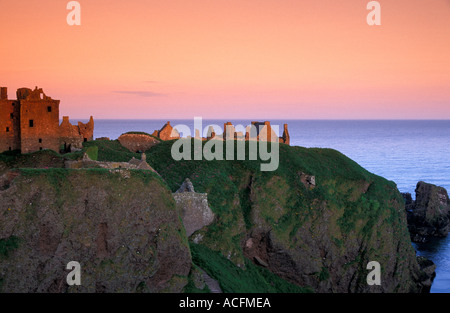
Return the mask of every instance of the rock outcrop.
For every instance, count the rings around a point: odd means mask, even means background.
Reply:
[[[206,193],[196,193],[190,180],[186,179],[178,190],[173,195],[178,208],[181,211],[183,223],[188,237],[192,235],[196,231],[212,223],[214,219],[214,214],[209,207]]]
[[[8,292],[181,292],[186,282],[192,263],[186,236],[171,193],[157,176],[150,172],[131,172],[126,176],[107,170],[97,170],[82,169],[78,170],[56,169],[43,170],[25,169],[16,174],[4,176],[4,181],[9,181],[0,192],[0,244],[9,249],[0,249],[0,271],[1,291]],[[81,264],[81,286],[68,286],[66,279],[69,272],[65,267],[72,260]]]
[[[443,237],[447,236],[450,229],[450,202],[447,191],[442,187],[420,181],[417,185],[415,191],[417,200],[413,201],[411,195],[407,194],[403,194],[405,201],[405,207],[407,211],[407,215],[408,227],[411,235],[411,239],[416,242],[425,242],[430,236],[437,237]]]
[[[430,290],[434,279],[436,276],[436,265],[430,260],[426,258],[421,256],[417,256],[417,260],[420,267],[422,271],[422,275],[419,278],[423,287],[422,293],[429,293]]]

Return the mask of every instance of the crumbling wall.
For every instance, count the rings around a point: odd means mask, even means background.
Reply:
[[[78,122],[78,126],[79,132],[84,142],[93,140],[94,125],[94,121],[92,116],[91,115],[89,122],[85,124],[81,122]]]
[[[7,151],[16,150],[20,150],[20,105],[18,101],[12,100],[8,100],[7,91],[7,87],[0,87],[0,152]]]
[[[78,125],[72,125],[69,120],[69,116],[63,116],[63,120],[59,128],[60,142],[60,146],[64,146],[64,151],[71,151],[72,148],[79,149],[83,148],[83,143],[88,141],[93,140],[94,123],[92,115],[89,122],[85,124],[81,122],[78,122]]]
[[[36,87],[32,92],[30,89],[22,88],[18,90],[17,94],[20,101],[20,129],[21,153],[27,153],[44,149],[50,149],[55,151],[59,151],[59,105],[60,101],[52,99],[44,94],[42,90]]]
[[[158,135],[157,137],[164,141],[169,140],[179,139],[180,137],[180,136],[176,129],[175,131],[173,128],[170,124],[170,121],[169,121],[158,131]]]
[[[288,124],[284,124],[284,128],[283,133],[281,138],[280,136],[280,143],[284,143],[285,144],[290,145],[290,136],[288,130]]]

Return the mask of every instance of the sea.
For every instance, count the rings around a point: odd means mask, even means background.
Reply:
[[[270,120],[272,126],[278,126],[282,134],[284,123],[288,124],[291,146],[315,147],[336,149],[355,161],[370,172],[384,177],[395,182],[400,192],[409,192],[415,199],[415,189],[417,182],[422,181],[444,187],[450,192],[450,120]],[[436,264],[436,277],[431,289],[431,293],[450,293],[450,234],[448,238],[435,239],[425,244],[412,244],[419,255],[429,258]],[[168,120],[106,120],[96,119],[95,123],[94,138],[105,137],[116,139],[123,133],[130,131],[143,131],[151,134],[155,130],[159,130]],[[217,125],[223,128],[224,122],[231,122],[235,125],[248,126],[251,120],[202,120],[202,132],[205,137],[208,125]],[[186,120],[171,120],[171,125],[185,125],[189,127],[194,135],[194,119]],[[222,133],[215,126],[216,133]]]

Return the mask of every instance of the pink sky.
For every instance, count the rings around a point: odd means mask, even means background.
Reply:
[[[0,52],[0,85],[8,87],[9,98],[15,98],[16,88],[40,86],[52,98],[61,100],[60,113],[74,118],[146,118],[192,118],[199,115],[205,118],[282,119],[423,119],[450,119],[450,0],[381,0],[381,26],[367,26],[367,0],[334,1],[330,0],[167,0],[149,1],[81,0],[81,26],[69,26],[66,22],[68,0],[2,0],[0,4],[0,24],[2,31],[2,48]]]

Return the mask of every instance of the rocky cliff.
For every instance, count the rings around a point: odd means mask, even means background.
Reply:
[[[151,171],[89,169],[73,170],[63,169],[24,169],[5,173],[0,191],[0,248],[0,289],[5,292],[180,292],[186,284],[191,265],[191,259],[186,236],[171,194],[159,177]],[[69,272],[65,266],[71,261],[78,261],[81,266],[81,286],[68,286],[65,279]]]

